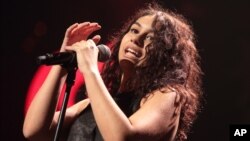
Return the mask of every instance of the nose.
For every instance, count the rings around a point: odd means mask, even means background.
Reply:
[[[142,49],[144,45],[143,38],[142,36],[144,35],[135,35],[131,38],[131,42],[132,42],[138,46],[138,47],[142,47]]]

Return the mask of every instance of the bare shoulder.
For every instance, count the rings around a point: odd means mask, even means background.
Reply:
[[[130,120],[134,127],[137,133],[140,134],[142,138],[145,137],[145,140],[152,140],[154,139],[161,140],[166,137],[171,138],[175,136],[178,126],[178,124],[180,112],[181,107],[178,101],[179,97],[177,92],[173,89],[169,88],[162,88],[164,89],[156,90],[146,96],[141,100],[140,107],[137,112],[134,113],[130,118]]]
[[[176,90],[174,88],[170,87],[166,87],[159,90],[155,90],[155,91],[149,94],[142,99],[140,104],[141,106],[141,108],[145,106],[154,108],[158,111],[162,113],[163,117],[164,115],[168,116],[171,115],[174,117],[178,117],[180,113],[181,109],[181,105],[180,96]]]
[[[152,104],[161,103],[159,104],[166,108],[170,106],[170,107],[175,106],[177,105],[175,104],[178,104],[180,98],[179,97],[179,96],[174,88],[168,87],[166,87],[159,90],[156,90],[151,93],[150,93],[144,97],[141,101],[140,106],[142,107],[148,104]],[[159,109],[161,107],[160,105]]]

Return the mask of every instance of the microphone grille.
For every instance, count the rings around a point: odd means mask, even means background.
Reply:
[[[103,62],[107,61],[110,57],[111,56],[111,52],[109,48],[110,47],[105,46],[107,45],[101,44],[97,46],[99,50],[98,59],[98,61]]]

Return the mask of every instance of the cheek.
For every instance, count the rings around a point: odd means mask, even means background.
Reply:
[[[120,59],[120,56],[123,52],[125,46],[126,40],[127,39],[126,36],[126,35],[122,38],[119,48],[118,56],[119,54],[118,59]]]
[[[137,65],[138,66],[145,66],[143,64],[147,62],[145,62],[146,60],[147,53],[145,47],[142,52],[142,56],[139,61]]]
[[[121,55],[122,52],[120,47],[118,54],[118,60],[120,61],[122,54]]]
[[[129,35],[127,34],[125,34],[122,39],[121,41],[121,45],[119,46],[121,46],[126,42],[128,41],[129,37]]]
[[[142,58],[144,59],[145,58],[147,54],[146,50],[146,46],[145,46],[142,51]]]
[[[123,46],[124,42],[123,44],[123,40],[122,40],[119,47],[118,58],[119,60],[123,49],[124,44]]]

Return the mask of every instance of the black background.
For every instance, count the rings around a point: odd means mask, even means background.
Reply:
[[[34,1],[16,0],[1,0],[1,59],[1,67],[0,71],[1,79],[1,133],[0,140],[20,141],[25,140],[22,134],[22,126],[24,117],[23,112],[26,95],[30,82],[38,67],[35,61],[36,57],[47,52],[52,52],[60,47],[66,27],[76,22],[91,21],[98,21],[102,26],[102,30],[99,32],[103,38],[101,42],[106,44],[108,36],[119,28],[129,16],[145,2],[150,1],[136,0],[127,0],[123,1],[115,0],[93,0],[89,1],[83,0],[66,1],[60,0],[38,0]],[[203,1],[195,0],[166,0],[161,2],[165,7],[169,8],[182,14],[192,22],[194,30],[197,35],[197,47],[200,51],[202,59],[202,68],[205,74],[203,88],[206,101],[203,110],[195,124],[192,132],[189,137],[189,141],[225,141],[229,140],[229,124],[243,124],[250,123],[250,74],[250,47],[249,43],[250,39],[250,6],[249,2],[241,0],[236,1],[218,0]]]

